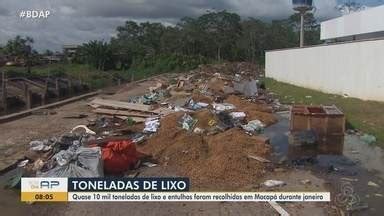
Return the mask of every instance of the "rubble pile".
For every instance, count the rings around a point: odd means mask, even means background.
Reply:
[[[219,65],[211,65],[201,66],[185,75],[178,76],[175,80],[159,81],[141,96],[130,97],[123,101],[119,101],[100,98],[94,99],[88,103],[98,115],[98,119],[88,119],[88,123],[74,128],[64,142],[55,140],[33,141],[26,158],[30,160],[24,167],[32,167],[30,175],[81,177],[111,175],[116,176],[127,175],[129,171],[137,168],[149,161],[176,168],[181,174],[191,178],[193,187],[202,188],[226,186],[230,185],[236,188],[244,187],[253,183],[266,172],[266,165],[252,158],[267,158],[271,150],[266,137],[262,136],[263,128],[278,121],[273,113],[275,107],[263,92],[258,81],[261,72],[256,65],[248,63],[226,63]],[[31,150],[35,156],[31,158]]]

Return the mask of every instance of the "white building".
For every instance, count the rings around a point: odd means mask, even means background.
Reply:
[[[384,101],[384,5],[347,15],[321,23],[321,38],[326,44],[315,46],[300,48],[266,51],[266,76],[284,82],[329,93],[338,94],[368,100]]]
[[[357,40],[377,38],[384,38],[384,5],[376,7],[371,8],[358,12],[353,13],[334,19],[329,20],[321,23],[321,40],[348,41],[353,40]]]

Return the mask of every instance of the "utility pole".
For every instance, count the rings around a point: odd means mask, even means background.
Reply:
[[[304,36],[304,30],[305,30],[304,26],[304,22],[305,14],[309,11],[313,10],[312,1],[313,0],[292,0],[294,10],[299,12],[300,16],[300,46],[301,48],[304,47],[305,43]]]
[[[304,47],[304,18],[305,12],[300,14],[301,19],[300,30],[300,46],[301,48]]]

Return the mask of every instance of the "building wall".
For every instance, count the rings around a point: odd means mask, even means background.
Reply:
[[[353,13],[337,18],[326,21],[321,23],[321,40],[325,40],[350,36],[357,35],[362,35],[371,33],[376,32],[380,32],[384,31],[384,5],[372,8],[371,8],[358,12]]]
[[[330,45],[302,48],[271,51],[266,51],[266,76],[284,82],[329,93],[340,94],[346,94],[350,96],[366,100],[371,100],[384,101],[384,40],[373,40],[369,41],[364,41]]]

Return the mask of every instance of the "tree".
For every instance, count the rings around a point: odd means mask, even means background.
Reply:
[[[50,50],[48,49],[44,51],[43,55],[50,56],[52,56],[54,53]]]
[[[205,36],[206,46],[209,47],[209,44],[213,44],[215,47],[217,58],[218,61],[222,61],[222,57],[229,59],[231,59],[233,56],[231,52],[233,48],[241,34],[240,16],[234,13],[230,13],[226,11],[219,12],[211,12],[203,15],[198,18],[198,23],[203,31],[204,32],[203,36]]]
[[[105,42],[101,41],[94,40],[84,44],[80,47],[80,52],[86,62],[90,65],[94,66],[96,69],[101,70],[105,70],[110,68],[113,63],[113,56],[111,48],[109,44]]]
[[[257,62],[264,54],[264,50],[268,48],[266,46],[266,42],[268,35],[268,25],[262,21],[251,18],[247,20],[245,20],[241,23],[242,27],[242,33],[241,37],[237,43],[237,48],[238,46],[239,52],[238,57],[242,60],[250,61],[253,62]]]
[[[24,38],[18,35],[15,38],[8,41],[4,49],[5,49],[5,53],[13,57],[14,61],[18,61],[20,59],[24,60],[28,73],[32,72],[31,71],[31,56],[33,52],[32,45],[34,41],[31,37],[26,37]]]
[[[336,6],[336,9],[342,13],[343,14],[349,14],[355,12],[361,11],[366,9],[367,8],[366,6],[361,4],[354,1],[349,1],[349,2]]]

